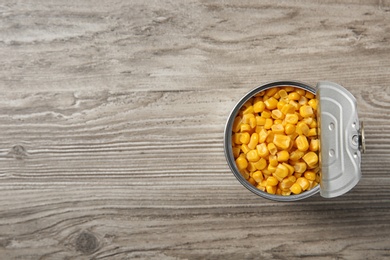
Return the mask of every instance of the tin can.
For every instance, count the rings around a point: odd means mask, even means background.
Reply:
[[[230,113],[225,127],[224,136],[224,151],[227,162],[231,170],[237,179],[242,185],[255,194],[270,200],[279,201],[295,201],[304,199],[320,192],[321,196],[327,198],[337,197],[347,192],[357,184],[361,177],[361,153],[365,151],[364,132],[363,124],[359,123],[357,111],[356,100],[351,93],[341,86],[335,83],[326,81],[319,82],[315,88],[305,83],[294,81],[277,81],[256,87],[241,98]],[[319,158],[319,162],[321,180],[320,184],[309,190],[296,195],[285,196],[270,194],[255,187],[246,180],[242,175],[236,165],[232,147],[232,131],[233,123],[241,108],[246,102],[258,93],[272,88],[289,86],[302,89],[315,95],[318,102],[317,118],[318,122],[318,133],[320,141]]]

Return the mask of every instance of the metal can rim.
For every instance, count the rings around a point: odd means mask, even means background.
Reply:
[[[232,147],[232,128],[233,122],[235,118],[243,104],[256,94],[260,92],[271,88],[285,86],[291,86],[303,89],[312,93],[315,95],[317,90],[313,87],[305,83],[297,81],[290,81],[287,80],[283,81],[276,81],[267,83],[256,87],[243,96],[236,104],[229,115],[227,122],[225,126],[224,135],[224,151],[227,162],[232,172],[238,181],[246,188],[253,193],[257,195],[270,200],[286,202],[293,201],[301,200],[307,198],[316,194],[320,191],[320,184],[310,190],[297,195],[291,195],[287,196],[275,195],[262,191],[258,189],[249,183],[241,174],[236,166],[233,154]]]

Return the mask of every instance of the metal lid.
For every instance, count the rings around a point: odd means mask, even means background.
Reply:
[[[340,196],[353,188],[359,181],[361,177],[361,151],[364,152],[364,136],[363,125],[360,126],[357,111],[356,100],[350,92],[341,86],[332,82],[322,81],[317,84],[317,89],[316,94],[319,102],[318,107],[320,146],[320,160],[322,173],[320,187],[320,193],[322,197],[329,198]]]

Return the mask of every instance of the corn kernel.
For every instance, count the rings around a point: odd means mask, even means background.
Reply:
[[[256,150],[250,150],[246,155],[247,160],[250,162],[255,162],[259,160],[260,158]]]
[[[269,164],[275,167],[278,166],[279,162],[277,159],[277,155],[270,155],[269,158]]]
[[[244,144],[248,144],[250,140],[250,134],[247,132],[243,132],[245,133],[241,133],[240,140],[241,143]]]
[[[267,145],[268,151],[269,149],[270,154],[275,155],[277,153],[277,149],[274,143],[270,143]]]
[[[299,135],[296,139],[296,143],[298,150],[299,150],[304,152],[308,150],[309,146],[309,144],[307,140],[306,136],[302,135]]]
[[[276,134],[284,134],[285,130],[282,124],[274,124],[271,128],[272,132],[274,132]]]
[[[263,101],[259,100],[257,101],[253,104],[253,109],[255,113],[260,113],[264,111],[265,107],[265,105]]]
[[[237,158],[239,156],[241,149],[240,147],[233,147],[232,150],[234,158]]]
[[[311,128],[308,132],[306,136],[310,137],[317,136],[317,128]]]
[[[270,111],[268,110],[264,110],[261,114],[262,117],[267,118],[271,118],[272,115]]]
[[[282,89],[278,91],[280,97],[282,98],[286,98],[288,95],[287,91],[284,89]]]
[[[248,161],[244,158],[239,156],[236,160],[236,164],[238,169],[241,170],[246,169],[248,166]]]
[[[255,117],[254,114],[244,114],[242,117],[242,118],[241,122],[245,124],[249,124],[250,123],[250,119]]]
[[[267,185],[272,186],[276,186],[278,183],[278,181],[275,177],[271,176],[267,178]]]
[[[269,96],[272,96],[276,94],[279,90],[279,88],[275,87],[276,88],[271,88],[267,90],[266,90],[265,94]]]
[[[250,176],[249,172],[245,169],[241,169],[243,170],[240,170],[241,175],[247,180],[248,180]]]
[[[302,158],[306,163],[309,167],[309,168],[313,168],[317,166],[318,160],[318,155],[314,152],[309,152],[305,154]]]
[[[283,150],[277,153],[277,160],[280,162],[285,162],[289,160],[289,155],[288,151],[284,150]]]
[[[269,130],[268,133],[268,135],[265,141],[267,143],[271,143],[273,141],[275,133],[271,130]]]
[[[256,148],[258,155],[263,158],[267,157],[269,155],[269,151],[266,144],[264,143],[262,143],[258,145],[257,144]]]
[[[280,188],[285,191],[289,191],[289,188],[295,183],[293,182],[287,178],[286,178],[281,181],[283,182],[280,182],[279,187]]]
[[[304,89],[300,89],[298,88],[294,90],[301,96],[305,96],[306,92]]]
[[[297,179],[296,182],[296,183],[300,185],[303,191],[307,190],[308,189],[310,185],[308,180],[306,178],[302,177],[301,177]]]
[[[262,171],[256,171],[252,174],[252,178],[258,183],[260,183],[264,178],[262,173],[260,172]]]
[[[255,118],[253,117],[249,119],[249,124],[252,129],[256,127],[257,126],[257,122]]]
[[[267,166],[267,162],[264,158],[260,158],[260,160],[258,160],[258,161],[254,163],[254,167],[258,170],[262,170],[266,168]]]
[[[296,177],[294,176],[289,176],[288,179],[294,183],[296,182]]]
[[[276,167],[270,164],[269,164],[267,168],[267,169],[271,174],[275,172],[276,171]]]
[[[298,123],[296,127],[296,132],[300,135],[306,135],[306,137],[309,133],[310,129],[307,125],[307,124],[302,121]]]
[[[252,129],[249,124],[241,124],[240,127],[240,131],[243,132],[247,132],[252,130]]]
[[[233,132],[236,133],[240,131],[240,127],[242,118],[239,116],[237,116],[234,120],[233,122],[232,129]]]
[[[314,94],[312,93],[307,91],[305,97],[309,99],[310,99],[314,98]]]
[[[288,171],[288,175],[292,175],[293,174],[295,170],[294,167],[287,163],[282,163],[282,165],[286,166],[289,172]]]
[[[298,105],[300,104],[292,100],[290,100],[289,103],[291,105],[294,107],[294,110],[299,110],[300,105]]]
[[[282,195],[282,190],[278,188],[277,187],[276,194],[277,195]]]
[[[286,92],[291,92],[295,90],[296,88],[291,86],[287,86],[283,88]]]
[[[259,134],[255,133],[253,133],[250,138],[250,140],[248,144],[248,147],[253,150],[254,149],[255,149],[259,142]]]
[[[285,101],[281,100],[282,101],[279,101],[277,105],[277,109],[281,111],[283,108],[287,103]]]
[[[288,98],[291,100],[295,100],[296,101],[300,99],[300,95],[296,92],[291,92],[290,94],[289,92]]]
[[[288,168],[282,164],[279,164],[276,168],[275,175],[276,175],[282,179],[286,177],[287,175],[288,177],[289,172]]]
[[[292,124],[294,125],[298,123],[298,116],[295,114],[286,114],[285,119],[286,123]]]
[[[290,155],[290,158],[289,159],[293,161],[298,161],[304,154],[304,152],[297,150],[293,151]]]
[[[319,140],[317,139],[311,139],[309,147],[309,150],[315,152],[319,150]]]
[[[251,177],[249,177],[248,181],[251,185],[255,186],[256,185],[256,181]]]
[[[267,193],[272,194],[276,194],[277,187],[275,186],[273,186],[267,185],[266,188]]]
[[[270,98],[264,101],[266,108],[269,110],[275,109],[277,106],[278,101],[274,97],[270,97]]]
[[[312,122],[309,126],[311,127],[309,128],[317,128],[318,124],[317,126],[317,122],[314,118]]]
[[[302,188],[301,187],[298,183],[294,183],[290,188],[290,191],[295,194],[296,194],[296,195],[301,193],[302,192]]]
[[[307,168],[307,166],[305,162],[296,162],[294,166],[295,173],[299,173],[301,174],[305,172]]]
[[[253,106],[250,106],[246,108],[243,112],[244,116],[246,114],[253,114],[254,113]]]
[[[285,196],[290,196],[291,195],[291,191],[290,190],[288,191],[282,191],[282,194],[280,195]]]
[[[311,109],[317,110],[317,107],[318,103],[316,99],[311,99],[308,103],[309,106],[313,108]]]
[[[304,177],[308,180],[311,181],[315,181],[316,177],[316,173],[315,173],[312,171],[307,171],[304,173]]]
[[[294,133],[296,130],[296,129],[295,125],[294,125],[290,123],[288,123],[287,125],[286,123],[285,130],[285,134],[289,135]]]
[[[261,130],[260,129],[259,136],[259,143],[264,143],[268,135],[267,129],[266,131],[264,128]]]
[[[277,119],[282,119],[284,118],[284,114],[279,110],[277,109],[273,109],[271,115],[272,113],[272,118]]]
[[[245,155],[251,150],[248,146],[247,144],[242,144],[241,146],[241,150]]]
[[[242,144],[240,140],[242,134],[240,133],[236,133],[232,135],[232,140],[234,144]]]
[[[264,129],[270,129],[271,128],[273,124],[273,120],[271,118],[267,118],[265,122]]]
[[[299,112],[300,110],[300,115],[303,117],[309,117],[314,115],[313,108],[309,105],[304,105],[300,107]]]
[[[291,140],[290,137],[282,134],[275,134],[274,136],[273,143],[278,147],[283,150],[285,150],[289,148]]]
[[[256,124],[259,126],[264,126],[265,124],[266,119],[260,116],[256,116],[255,119],[256,117]]]
[[[283,114],[285,115],[289,114],[293,114],[295,111],[295,107],[293,105],[289,104],[285,104],[282,108],[283,109],[280,109]]]
[[[252,173],[257,170],[255,166],[255,163],[253,162],[248,162],[248,167],[246,168],[250,173],[251,177],[252,175]]]
[[[308,101],[306,97],[305,96],[301,96],[298,102],[301,106],[306,105]]]

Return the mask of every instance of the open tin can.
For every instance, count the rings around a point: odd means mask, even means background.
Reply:
[[[359,122],[357,110],[356,100],[350,92],[341,86],[335,83],[326,81],[320,81],[315,88],[304,83],[292,81],[276,81],[255,88],[242,97],[231,112],[225,127],[224,138],[224,151],[229,166],[235,176],[242,185],[255,194],[268,199],[278,201],[294,201],[303,199],[311,196],[319,192],[322,197],[329,198],[340,196],[353,188],[359,181],[361,177],[361,155],[365,150],[364,130],[363,124]],[[233,123],[241,108],[245,103],[257,94],[272,88],[278,88],[281,87],[292,87],[302,89],[315,95],[318,104],[317,115],[318,127],[317,131],[320,142],[319,154],[320,184],[311,189],[296,195],[285,196],[268,193],[257,188],[247,181],[242,175],[237,167],[233,153],[232,143]]]

